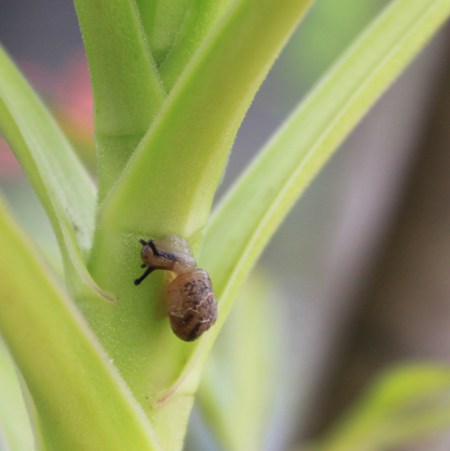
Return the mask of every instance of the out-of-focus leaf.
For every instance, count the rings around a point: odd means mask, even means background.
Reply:
[[[392,370],[381,376],[369,392],[339,423],[321,443],[311,447],[311,451],[374,451],[392,449],[438,432],[442,432],[450,427],[450,367],[444,367],[425,365],[407,365]]]
[[[11,451],[21,451],[34,449],[33,433],[31,427],[27,411],[22,394],[17,372],[7,350],[2,341],[0,341],[0,449],[4,449],[1,446],[3,439],[7,449]]]
[[[286,362],[280,333],[281,329],[280,306],[276,290],[269,283],[270,278],[258,272],[247,281],[238,297],[238,301],[207,363],[198,394],[198,399],[205,422],[220,444],[222,449],[232,451],[264,449],[270,429],[270,420],[273,420],[276,409],[276,397],[280,395],[283,371]]]

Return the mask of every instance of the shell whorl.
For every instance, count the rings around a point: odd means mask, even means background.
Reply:
[[[193,341],[201,335],[213,325],[217,318],[217,302],[212,287],[211,281],[206,271],[197,268],[191,272],[183,274],[178,277],[171,282],[167,289],[168,305],[168,313],[171,326],[175,334],[180,338],[186,341]]]

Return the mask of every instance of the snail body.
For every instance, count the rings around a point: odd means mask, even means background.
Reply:
[[[134,281],[135,285],[139,285],[153,270],[163,270],[170,271],[174,276],[173,280],[169,283],[166,290],[167,304],[167,311],[173,332],[181,339],[185,341],[193,341],[199,337],[214,324],[217,318],[217,303],[208,273],[204,270],[197,267],[195,260],[186,241],[178,236],[172,236],[157,240],[140,240],[142,245],[141,258],[143,262],[142,266],[147,268],[143,275]]]

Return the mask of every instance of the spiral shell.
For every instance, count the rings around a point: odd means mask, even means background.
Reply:
[[[168,305],[168,313],[172,329],[177,336],[183,340],[188,341],[192,341],[200,336],[214,324],[217,318],[217,302],[212,287],[211,281],[206,271],[196,268],[195,270],[181,275],[172,281],[167,289]]]

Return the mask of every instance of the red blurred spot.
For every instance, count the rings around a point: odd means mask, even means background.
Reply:
[[[93,120],[93,106],[91,86],[87,62],[83,52],[79,51],[70,57],[61,69],[52,89],[53,104],[57,114],[61,119],[71,135],[86,144],[93,144],[93,135],[94,131]]]

